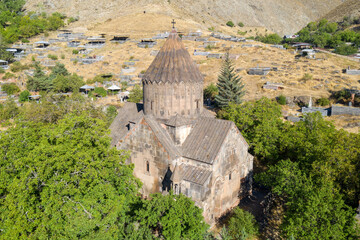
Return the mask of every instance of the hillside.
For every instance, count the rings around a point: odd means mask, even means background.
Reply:
[[[360,1],[358,0],[348,0],[346,1],[334,9],[332,10],[323,17],[324,18],[328,19],[330,21],[337,22],[342,21],[345,16],[356,17],[360,17]]]
[[[87,0],[86,2],[81,0],[28,0],[25,6],[27,11],[41,11],[52,12],[57,11],[65,13],[69,16],[80,16],[80,21],[79,25],[87,27],[94,24],[101,23],[107,20],[127,15],[138,14],[142,12],[160,14],[182,20],[192,20],[201,24],[202,28],[217,27],[226,23],[226,21],[231,20],[235,23],[242,21],[247,26],[262,26],[274,32],[281,34],[288,34],[296,32],[308,23],[319,18],[342,3],[341,0],[269,0],[265,1],[243,0],[224,0],[220,1],[200,0],[196,1],[186,0],[177,1],[165,0],[136,0],[132,1],[124,0]],[[154,22],[148,21],[142,24],[148,24]]]

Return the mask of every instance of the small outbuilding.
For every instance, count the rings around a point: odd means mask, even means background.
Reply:
[[[8,61],[2,60],[0,60],[0,68],[1,68],[5,70],[9,68]]]
[[[113,94],[120,91],[121,89],[121,88],[117,86],[114,84],[108,88],[107,89],[107,90],[112,92],[112,94]]]
[[[87,85],[83,85],[85,86],[80,87],[80,92],[85,92],[85,94],[88,94],[89,91],[93,91],[95,88],[95,87]]]
[[[39,48],[42,49],[46,48],[50,46],[50,43],[46,41],[37,41],[39,42],[35,42],[35,48]]]

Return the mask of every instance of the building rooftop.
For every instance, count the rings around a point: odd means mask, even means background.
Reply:
[[[143,80],[144,82],[155,83],[163,83],[198,82],[203,82],[203,77],[199,70],[197,66],[192,59],[190,55],[186,49],[180,38],[174,29],[169,35],[167,40],[144,75]]]

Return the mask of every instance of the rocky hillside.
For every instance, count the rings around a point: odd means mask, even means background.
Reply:
[[[342,21],[345,16],[354,17],[360,17],[360,1],[358,0],[347,0],[342,4],[337,7],[323,17],[331,21],[337,22]]]
[[[69,16],[79,16],[83,25],[101,23],[107,20],[116,18],[120,16],[135,14],[144,12],[161,14],[173,17],[177,19],[191,20],[200,24],[203,28],[216,27],[231,19],[235,23],[242,21],[247,26],[262,26],[272,31],[282,34],[290,34],[299,30],[309,22],[316,20],[341,4],[344,0],[235,0],[160,0],[60,0],[28,0],[25,7],[29,11],[41,11],[52,12],[57,11],[65,13]]]

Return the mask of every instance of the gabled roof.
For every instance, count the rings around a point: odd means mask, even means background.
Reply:
[[[201,185],[204,185],[205,183],[211,175],[212,172],[201,168],[189,165],[183,165],[182,168],[183,169],[182,172],[183,180]]]
[[[176,127],[178,127],[190,124],[193,122],[191,120],[183,117],[177,114],[176,115],[172,117],[167,121],[166,122],[165,124],[169,126]]]
[[[115,118],[110,127],[111,133],[110,135],[112,139],[112,143],[110,144],[114,145],[118,143],[126,134],[129,130],[127,125],[131,122],[136,122],[140,120],[143,116],[143,105],[130,102],[128,102],[118,111],[118,115]]]
[[[163,146],[171,157],[173,159],[175,159],[181,156],[181,154],[180,149],[176,147],[172,139],[169,134],[160,124],[152,115],[145,115],[145,120],[148,124],[159,141]]]
[[[183,145],[182,149],[184,157],[207,163],[212,164],[214,160],[219,152],[222,145],[229,131],[234,125],[234,123],[230,121],[204,117],[199,119],[195,124],[194,128],[186,139]]]
[[[186,49],[180,38],[175,30],[173,30],[150,66],[146,72],[143,78],[143,82],[156,83],[161,83],[199,82],[203,82],[203,77],[199,70],[197,66],[192,59],[190,55]]]

